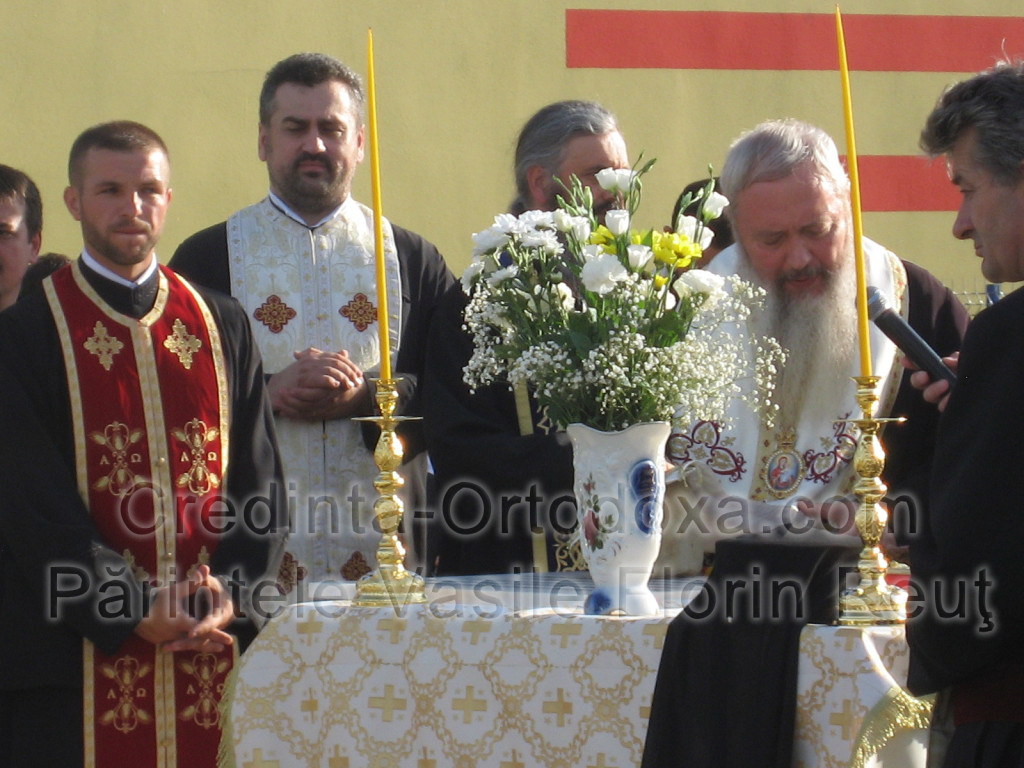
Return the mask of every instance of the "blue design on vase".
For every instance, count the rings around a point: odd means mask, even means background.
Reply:
[[[612,600],[610,595],[606,589],[602,588],[595,588],[587,597],[584,603],[584,613],[588,615],[608,615],[612,606]]]
[[[657,512],[658,478],[657,467],[652,460],[642,460],[633,465],[629,473],[629,485],[633,496],[637,499],[634,512],[637,525],[640,531],[646,535],[650,535],[652,531]]]

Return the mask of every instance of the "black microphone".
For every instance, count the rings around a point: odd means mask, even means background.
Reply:
[[[952,386],[956,382],[956,377],[952,370],[946,366],[938,355],[902,317],[887,306],[885,300],[876,287],[868,286],[867,293],[868,315],[881,331],[901,349],[907,357],[921,369],[927,372],[933,381],[944,379]]]

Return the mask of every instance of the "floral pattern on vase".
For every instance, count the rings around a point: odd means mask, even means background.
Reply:
[[[578,533],[581,549],[596,586],[584,603],[587,614],[651,615],[659,611],[658,603],[648,587],[648,581],[660,547],[663,499],[665,488],[663,461],[665,446],[670,430],[666,422],[653,422],[633,425],[621,431],[605,432],[580,424],[570,424],[567,431],[572,442],[575,475],[574,486],[578,507]]]

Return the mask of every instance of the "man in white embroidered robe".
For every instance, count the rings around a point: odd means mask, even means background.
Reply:
[[[281,573],[287,589],[296,580],[355,579],[373,567],[379,534],[373,528],[374,479],[378,472],[359,423],[351,418],[373,413],[372,385],[367,382],[381,367],[372,211],[350,197],[352,179],[364,152],[364,97],[359,77],[340,62],[321,54],[296,54],[276,64],[266,76],[260,100],[259,156],[268,165],[270,196],[183,242],[170,265],[193,281],[234,295],[247,311],[266,365],[293,516],[290,567]],[[384,220],[384,242],[392,367],[401,381],[399,410],[406,414],[416,411],[416,380],[422,370],[426,333],[437,301],[454,281],[438,251],[422,238]],[[405,474],[412,491],[424,479],[425,455],[410,463],[423,446],[418,427],[411,424],[401,430],[407,459]]]
[[[774,336],[789,353],[779,374],[775,399],[779,406],[774,425],[769,427],[742,402],[733,402],[731,426],[688,421],[683,413],[669,441],[669,459],[679,467],[679,480],[666,493],[666,525],[660,564],[675,572],[695,572],[720,538],[748,533],[767,533],[787,525],[793,531],[819,526],[823,503],[848,496],[855,478],[850,464],[859,433],[848,419],[860,417],[852,377],[859,374],[853,239],[849,184],[833,141],[820,129],[795,121],[772,121],[758,126],[732,144],[720,180],[731,205],[727,208],[738,242],[718,255],[708,269],[719,274],[737,274],[768,291],[767,310],[749,321],[752,335]],[[907,416],[905,425],[890,424],[882,434],[887,454],[885,478],[893,498],[904,497],[910,510],[922,502],[938,414],[914,397],[894,344],[872,325],[870,330],[873,370],[880,377],[878,414]],[[967,323],[966,310],[933,276],[864,238],[867,281],[942,355],[958,349]],[[834,514],[825,524],[855,534],[849,505],[835,503],[825,508]]]

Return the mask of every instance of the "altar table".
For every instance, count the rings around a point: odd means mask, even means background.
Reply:
[[[549,574],[524,585],[511,577],[491,577],[482,593],[475,586],[482,578],[431,581],[430,603],[399,609],[354,607],[344,599],[291,605],[265,628],[240,661],[226,733],[238,768],[533,768],[623,768],[640,764],[657,668],[668,623],[699,587],[699,582],[665,582],[655,591],[664,607],[662,615],[638,618],[587,617],[567,595],[576,589],[579,601],[586,593],[586,577]],[[863,745],[863,726],[879,726],[880,713],[905,673],[906,648],[901,628],[862,629],[809,626],[802,641],[800,704],[794,755],[796,766],[849,765],[857,744]],[[892,734],[875,734],[858,765],[913,766],[919,764],[916,751],[871,763]],[[904,722],[894,731],[921,744],[920,721]],[[463,602],[476,593],[477,603]]]
[[[794,768],[865,768],[869,766],[925,767],[927,734],[932,704],[931,697],[920,699],[911,696],[902,686],[906,679],[909,654],[903,626],[884,626],[868,628],[810,625],[801,632],[797,695],[797,711],[793,754]]]

